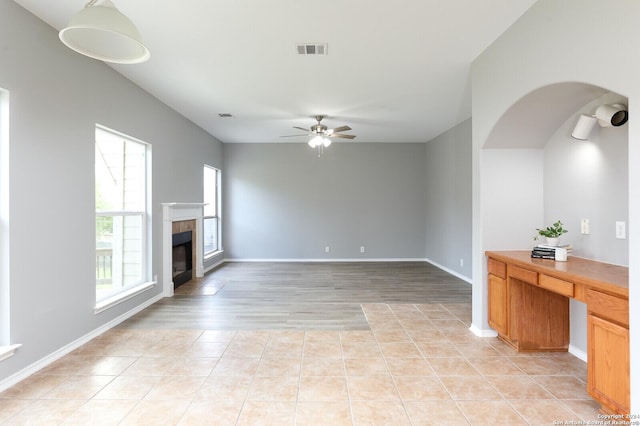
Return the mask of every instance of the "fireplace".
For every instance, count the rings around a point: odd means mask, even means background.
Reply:
[[[202,239],[203,219],[203,203],[162,203],[163,211],[163,225],[162,238],[163,242],[162,259],[162,277],[163,295],[166,297],[173,297],[175,288],[179,284],[174,284],[174,272],[181,268],[173,266],[174,249],[173,248],[173,234],[179,234],[184,232],[191,231],[191,257],[187,253],[188,248],[184,247],[185,253],[178,253],[177,257],[184,257],[186,264],[187,259],[191,259],[192,278],[200,278],[204,276],[203,265],[203,243]]]
[[[174,288],[176,288],[192,279],[192,271],[193,267],[192,254],[192,230],[176,233],[172,235],[172,277],[174,285]]]

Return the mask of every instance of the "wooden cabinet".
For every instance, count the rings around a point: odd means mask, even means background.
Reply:
[[[489,258],[488,263],[488,322],[498,333],[500,338],[519,351],[567,351],[569,343],[568,298],[548,290],[541,285],[541,275],[537,271]],[[552,284],[548,287],[556,288]]]
[[[628,414],[630,409],[630,377],[629,372],[630,350],[629,343],[628,268],[573,257],[567,262],[531,258],[529,251],[512,251],[508,252],[488,252],[488,324],[497,331],[500,338],[519,351],[548,351],[567,350],[569,342],[569,299],[573,298],[587,304],[587,356],[587,388],[590,395],[602,405],[601,411],[610,414]]]
[[[500,334],[508,337],[508,324],[507,320],[508,316],[508,307],[507,284],[506,280],[490,274],[488,278],[488,290],[489,316],[488,321],[490,326],[494,328]]]
[[[630,412],[630,373],[629,368],[630,356],[628,320],[628,301],[611,295],[587,289],[588,317],[588,369],[587,383],[589,394],[597,400],[602,403],[608,413],[625,414]]]
[[[538,286],[515,278],[509,278],[510,308],[514,315],[509,318],[510,323],[508,341],[517,351],[567,351],[570,341],[569,328],[569,300],[565,297]]]
[[[509,301],[507,292],[506,269],[506,264],[502,262],[490,258],[488,262],[488,269],[489,273],[488,280],[488,296],[489,314],[488,322],[493,328],[503,335],[508,335],[508,322],[507,322],[509,306]]]

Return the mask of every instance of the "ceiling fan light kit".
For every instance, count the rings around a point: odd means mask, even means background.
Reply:
[[[133,23],[125,15],[120,12],[110,0],[91,0],[84,8],[71,18],[69,25],[59,32],[59,38],[69,48],[83,55],[106,62],[122,64],[134,64],[143,62],[149,59],[150,53],[143,43],[139,32]]]
[[[316,148],[321,146],[325,147],[328,147],[332,143],[330,139],[329,138],[318,135],[310,139],[308,143],[309,147]]]
[[[341,132],[352,130],[349,126],[342,126],[330,129],[320,122],[324,119],[324,115],[317,115],[315,118],[317,123],[308,129],[302,127],[292,126],[296,129],[304,131],[311,137],[307,144],[314,149],[316,148],[320,151],[322,149],[330,146],[332,142],[331,138],[336,138],[355,139],[355,135],[342,134]],[[281,137],[296,137],[302,135],[287,135]]]

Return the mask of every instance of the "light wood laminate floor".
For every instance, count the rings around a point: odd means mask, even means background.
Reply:
[[[349,263],[228,263],[201,279],[194,280],[177,288],[175,297],[163,299],[121,326],[127,328],[273,329],[322,329],[327,330],[370,329],[360,305],[364,303],[471,303],[471,285],[427,263],[421,262]]]
[[[0,394],[0,424],[7,425],[344,425],[530,425],[581,424],[598,420],[598,406],[586,393],[586,364],[568,353],[518,353],[497,338],[479,338],[468,330],[471,314],[470,285],[425,264],[258,264],[230,263],[200,279],[178,289],[179,296],[160,302]]]

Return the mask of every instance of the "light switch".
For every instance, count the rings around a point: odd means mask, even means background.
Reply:
[[[581,234],[583,234],[588,235],[590,232],[590,224],[589,219],[582,219],[581,222]]]

